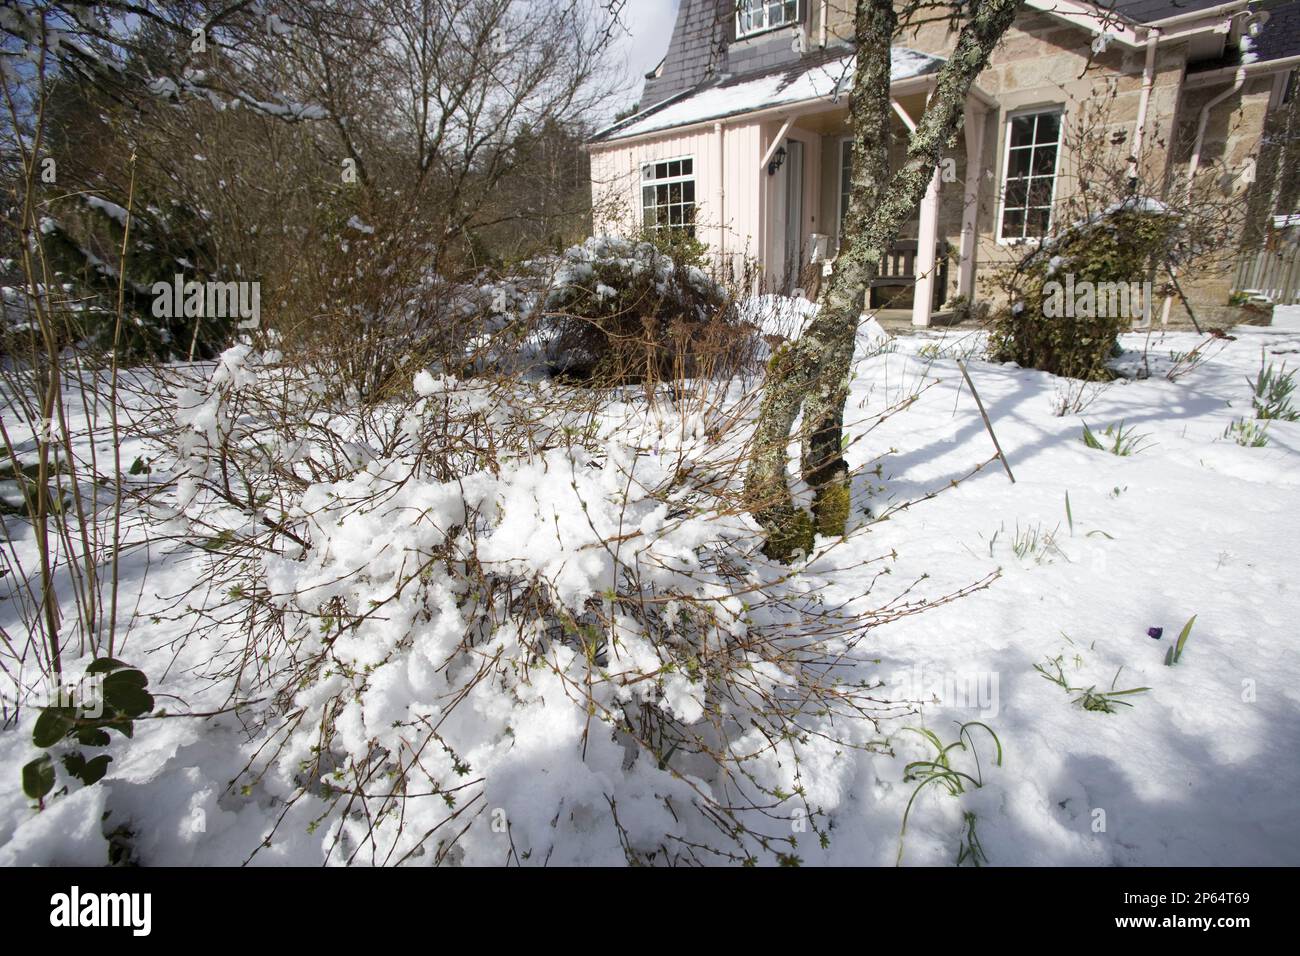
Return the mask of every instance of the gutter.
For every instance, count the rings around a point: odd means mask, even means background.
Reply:
[[[583,145],[587,147],[598,146],[602,142],[601,138],[610,133],[652,114],[694,92],[696,88],[692,87],[681,91],[629,116],[617,121],[598,131]]]
[[[1236,66],[1231,66],[1209,71],[1189,73],[1184,84],[1185,88],[1195,89],[1235,75],[1239,72],[1244,71],[1251,76],[1261,75],[1294,69],[1300,66],[1300,55],[1269,60],[1254,61]]]
[[[1146,54],[1140,98],[1134,134],[1133,160],[1129,163],[1129,179],[1136,179],[1154,77],[1157,46],[1161,41],[1182,40],[1204,33],[1232,33],[1234,20],[1245,13],[1249,22],[1253,17],[1244,9],[1251,0],[1234,0],[1232,2],[1190,13],[1186,13],[1150,23],[1145,38]],[[1196,88],[1230,76],[1235,76],[1247,68],[1252,73],[1268,73],[1300,63],[1300,56],[1270,61],[1254,61],[1249,64],[1196,74],[1185,74],[1180,86],[1184,88]],[[1214,22],[1171,33],[1165,28],[1208,19]],[[1210,103],[1215,106],[1223,98],[1240,88],[1239,84]],[[1203,114],[1196,150],[1198,155],[1205,119]]]
[[[1232,0],[1234,1],[1192,12],[1183,13],[1155,21],[1151,21],[1147,26],[1161,29],[1201,19],[1217,17],[1235,12],[1245,7],[1250,0]]]

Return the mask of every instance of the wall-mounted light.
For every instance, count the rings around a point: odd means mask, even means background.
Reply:
[[[784,163],[787,153],[786,147],[780,146],[776,152],[768,165],[768,172],[770,176],[774,176]]]

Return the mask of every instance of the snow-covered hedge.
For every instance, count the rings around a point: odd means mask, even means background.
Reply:
[[[1117,203],[1086,219],[1071,224],[1034,247],[1003,277],[1009,301],[995,316],[990,342],[991,357],[1072,378],[1106,382],[1114,376],[1108,365],[1116,348],[1118,335],[1141,320],[1141,306],[1150,307],[1151,288],[1142,291],[1154,268],[1166,261],[1178,229],[1178,218],[1158,201],[1137,197]]]
[[[744,341],[744,335],[729,314],[727,290],[704,271],[698,254],[682,245],[599,235],[567,250],[561,257],[545,299],[545,312],[553,331],[547,353],[555,370],[578,377],[597,377],[607,380],[635,380],[696,374],[703,354],[725,352],[735,340]]]

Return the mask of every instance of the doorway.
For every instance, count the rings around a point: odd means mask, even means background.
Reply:
[[[804,229],[804,144],[799,140],[785,139],[777,155],[782,163],[775,173],[773,187],[773,218],[771,259],[773,278],[781,292],[788,295],[798,287],[803,263]]]

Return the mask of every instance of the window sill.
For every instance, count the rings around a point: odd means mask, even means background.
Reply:
[[[1000,236],[994,241],[1000,246],[1006,246],[1010,247],[1019,246],[1040,245],[1044,237],[1005,238]]]
[[[734,43],[742,43],[783,30],[789,30],[796,29],[802,25],[797,22],[792,21],[779,25],[766,27],[743,34],[737,33]]]

